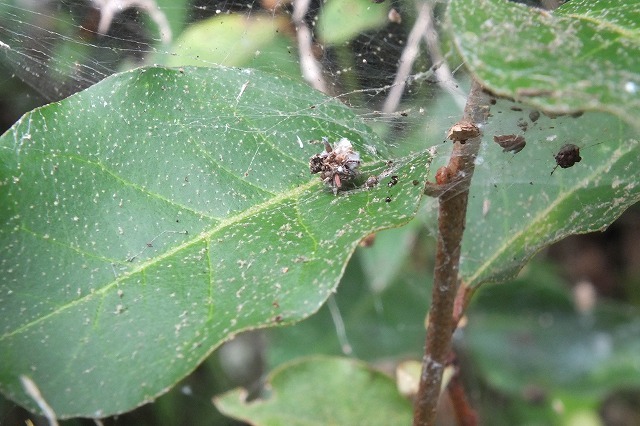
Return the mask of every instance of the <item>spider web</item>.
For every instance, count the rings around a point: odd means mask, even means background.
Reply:
[[[419,7],[412,2],[394,2],[378,4],[365,0],[323,2],[306,0],[282,1],[170,1],[162,0],[22,1],[14,0],[0,7],[0,42],[3,84],[10,87],[24,81],[32,90],[20,87],[15,96],[31,99],[17,114],[24,113],[38,103],[59,100],[87,87],[114,73],[139,66],[154,64],[177,66],[195,65],[204,66],[228,65],[256,68],[301,80],[355,108],[394,145],[400,136],[406,141],[418,122],[423,123],[427,109],[433,118],[431,104],[445,92],[453,97],[456,108],[448,112],[457,116],[464,102],[465,92],[458,87],[460,63],[449,46],[438,39],[443,5],[427,3]],[[5,126],[12,124],[12,117],[6,120]]]
[[[149,0],[11,0],[0,6],[0,90],[4,89],[3,102],[11,106],[3,119],[3,131],[25,112],[40,104],[64,98],[118,72],[145,65],[188,66],[237,66],[255,68],[303,81],[354,108],[386,142],[397,157],[435,145],[440,165],[448,158],[451,146],[443,144],[447,130],[460,118],[469,84],[463,65],[449,41],[443,16],[446,3],[439,2],[390,1],[379,3],[368,0],[290,0],[234,1],[193,0],[189,1]],[[516,117],[494,114],[492,121],[514,123],[527,117],[525,111]],[[510,110],[512,103],[504,103],[493,108],[501,112]],[[554,146],[546,155],[552,157]]]
[[[442,145],[447,129],[461,117],[469,81],[460,60],[445,35],[443,17],[446,4],[437,2],[394,1],[377,3],[367,0],[294,0],[230,1],[194,0],[190,1],[148,0],[63,0],[35,1],[13,0],[0,7],[0,71],[0,83],[9,94],[1,98],[11,107],[2,124],[3,132],[24,113],[43,103],[60,100],[117,72],[145,65],[190,66],[235,66],[255,68],[302,81],[352,107],[385,141],[393,156],[398,157],[434,146],[441,164],[446,163],[451,145]],[[356,146],[357,151],[367,150],[366,146]]]
[[[118,72],[140,66],[156,64],[171,66],[237,66],[254,68],[302,81],[350,106],[386,141],[394,157],[433,147],[436,153],[430,176],[448,160],[451,144],[445,138],[448,128],[461,118],[469,82],[460,59],[449,41],[443,16],[446,4],[438,2],[391,1],[376,3],[369,0],[216,1],[196,0],[84,0],[11,0],[0,6],[0,86],[3,115],[2,132],[24,113],[39,105],[64,98]],[[561,120],[573,123],[570,129],[576,129],[582,119],[542,117],[532,121],[529,114],[535,111],[518,107],[512,102],[501,100],[492,108],[493,116],[483,131],[491,135],[526,134],[528,145],[522,153],[504,152],[495,143],[483,144],[478,160],[474,183],[479,189],[474,195],[485,216],[498,208],[486,202],[491,194],[517,186],[526,195],[535,184],[542,184],[552,192],[557,175],[549,176],[554,165],[553,155],[571,136],[559,132]],[[544,158],[549,161],[547,170],[533,170],[534,160]],[[435,203],[431,201],[424,207],[424,215],[433,217]],[[344,332],[337,330],[343,346],[348,346]],[[592,149],[593,142],[585,141],[580,148]],[[535,150],[530,148],[532,140],[540,141]],[[432,234],[436,221],[429,221]],[[603,135],[593,135],[594,142]]]
[[[86,88],[115,73],[141,66],[159,64],[173,67],[222,65],[254,68],[304,82],[352,107],[387,143],[393,157],[398,157],[442,143],[448,127],[460,117],[468,84],[460,62],[449,43],[440,39],[444,4],[397,1],[377,4],[369,0],[218,1],[140,0],[11,0],[0,5],[0,83],[2,110],[7,112],[2,123],[2,133],[24,113],[42,104],[58,101]],[[175,231],[164,231],[157,235],[148,235],[148,244],[131,255],[132,259],[146,254],[157,243],[179,236]],[[332,308],[338,339],[347,347],[347,337],[340,329],[340,312]],[[440,155],[446,160],[450,146],[446,144]],[[355,147],[360,151],[368,150],[364,145]]]
[[[4,131],[25,112],[41,104],[62,99],[115,73],[136,67],[155,64],[174,66],[235,66],[255,68],[304,82],[352,107],[387,143],[392,156],[400,157],[419,150],[433,148],[436,154],[430,175],[447,162],[451,147],[445,136],[449,127],[460,119],[470,80],[448,37],[444,2],[387,1],[379,3],[368,0],[264,0],[260,1],[166,0],[11,0],[0,5],[0,84]],[[549,176],[554,164],[553,155],[564,143],[572,142],[571,133],[579,133],[585,118],[541,116],[532,121],[530,114],[536,112],[509,101],[498,100],[491,110],[492,116],[483,130],[488,140],[481,146],[474,183],[477,199],[488,199],[492,193],[513,187],[526,188],[538,183],[552,189],[560,175]],[[521,153],[505,152],[491,141],[491,135],[526,135],[527,147]],[[590,135],[579,143],[583,150],[588,149],[607,134]],[[541,158],[548,167],[541,170],[531,169]],[[435,203],[430,202],[424,210],[431,215]],[[492,208],[483,203],[483,211]]]
[[[443,17],[446,4],[437,2],[390,1],[378,3],[367,0],[264,0],[260,1],[164,0],[12,0],[0,5],[0,88],[3,92],[3,131],[27,111],[41,104],[62,99],[115,73],[136,67],[155,64],[174,66],[237,66],[254,68],[302,81],[352,107],[387,143],[392,155],[398,157],[431,147],[435,153],[431,177],[439,166],[446,164],[452,146],[445,136],[450,126],[460,119],[470,81],[447,35],[447,25]],[[474,179],[478,198],[485,198],[500,189],[537,183],[553,186],[549,173],[554,165],[553,155],[569,137],[558,136],[556,121],[571,120],[571,128],[576,129],[575,119],[542,117],[532,122],[528,114],[532,111],[500,99],[492,108],[492,115],[484,131],[490,135],[526,134],[529,145],[521,154],[501,153],[501,148],[489,141],[482,146]],[[527,170],[532,161],[544,157],[549,166],[544,170]],[[429,202],[424,212],[432,216],[435,203]],[[500,173],[492,172],[495,158],[499,158]],[[540,141],[533,151],[531,140]],[[588,141],[581,144],[584,149],[592,143]],[[366,146],[355,147],[366,151]]]

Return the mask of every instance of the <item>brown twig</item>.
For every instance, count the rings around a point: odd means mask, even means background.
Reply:
[[[469,303],[472,297],[475,292],[476,288],[472,288],[465,285],[461,283],[458,288],[456,296],[454,301],[453,318],[453,326],[455,330],[462,319]]]
[[[441,64],[434,69],[436,80],[438,85],[453,97],[454,102],[462,109],[465,104],[465,98],[464,94],[460,89],[451,71],[447,62],[441,52],[440,46],[440,42],[433,15],[433,10],[435,3],[429,2],[429,15],[428,13],[425,29],[423,35],[432,64]]]
[[[320,64],[316,59],[313,53],[313,36],[311,31],[307,25],[304,19],[310,4],[310,0],[294,0],[293,5],[293,11],[292,20],[295,26],[297,33],[298,48],[300,53],[300,66],[303,77],[313,88],[326,94],[328,93],[328,87],[322,75],[322,68]]]
[[[460,375],[460,370],[455,353],[450,353],[450,364],[452,364],[454,368],[454,372],[448,384],[447,389],[454,411],[458,426],[476,426],[478,423],[478,417],[476,412],[469,403]]]
[[[416,20],[409,34],[406,44],[399,61],[399,66],[390,92],[386,99],[382,109],[383,113],[388,114],[394,112],[397,108],[399,104],[412,68],[419,52],[419,43],[427,28],[427,19],[431,12],[431,7],[430,3],[425,1],[418,8],[418,12]]]
[[[470,182],[474,171],[474,162],[480,146],[481,136],[476,136],[465,141],[454,141],[454,146],[447,169],[441,172],[437,183],[446,185],[456,181],[457,192],[452,196],[446,192],[439,196],[438,234],[431,307],[430,311],[419,388],[414,407],[414,426],[430,426],[434,424],[443,371],[450,351],[452,333],[454,328],[453,311],[455,298],[458,287],[458,274],[461,242],[466,220],[466,212]],[[461,123],[478,125],[485,122],[488,113],[489,99],[478,83],[474,81],[465,108]]]

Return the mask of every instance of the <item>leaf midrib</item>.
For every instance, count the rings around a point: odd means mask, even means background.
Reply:
[[[140,263],[135,267],[119,276],[114,280],[106,284],[99,289],[82,297],[69,302],[48,313],[33,320],[21,326],[14,330],[0,336],[1,341],[19,334],[40,323],[84,302],[88,301],[95,297],[102,296],[122,282],[132,276],[170,257],[194,244],[207,240],[220,231],[237,223],[247,218],[258,214],[275,205],[277,205],[288,199],[294,199],[314,186],[316,186],[320,183],[314,179],[305,184],[295,187],[288,191],[285,191],[262,203],[252,206],[245,210],[235,215],[221,220],[218,224],[208,231],[202,232],[195,237],[178,245],[156,257]]]

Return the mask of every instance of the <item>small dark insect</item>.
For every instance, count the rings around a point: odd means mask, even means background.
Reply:
[[[320,173],[320,177],[322,181],[333,189],[334,195],[346,185],[351,183],[359,176],[360,154],[354,151],[351,143],[348,139],[342,138],[333,148],[327,138],[323,138],[325,149],[322,153],[316,154],[310,158],[309,167],[312,174]]]
[[[390,180],[387,185],[389,186],[387,187],[392,187],[396,185],[398,182],[398,176],[396,175],[392,175],[394,176],[391,176]]]
[[[551,174],[555,171],[558,166],[562,168],[567,168],[571,167],[576,163],[581,161],[580,152],[580,148],[573,144],[564,144],[560,149],[554,157],[556,162],[556,165],[552,171]]]
[[[525,138],[520,135],[511,134],[507,135],[497,135],[493,136],[494,141],[503,148],[503,152],[509,152],[513,150],[514,154],[519,152],[525,147],[526,143]]]
[[[392,201],[391,197],[386,197],[385,200],[386,203],[390,203]]]
[[[375,186],[379,183],[379,180],[377,176],[373,175],[372,175],[368,177],[365,183],[365,187],[370,188],[374,187]]]
[[[419,181],[417,180],[413,180],[412,183],[415,187],[416,186],[419,184]]]
[[[529,113],[529,118],[533,124],[534,123],[540,118],[540,112],[534,110]]]

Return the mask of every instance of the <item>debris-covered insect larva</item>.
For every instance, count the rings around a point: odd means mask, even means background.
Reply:
[[[321,180],[332,188],[335,195],[344,188],[345,184],[351,184],[359,175],[358,169],[361,162],[359,153],[353,150],[352,144],[348,139],[342,138],[334,147],[329,143],[327,138],[323,137],[323,142],[325,147],[324,151],[311,157],[309,163],[310,172],[313,174],[320,173]]]

